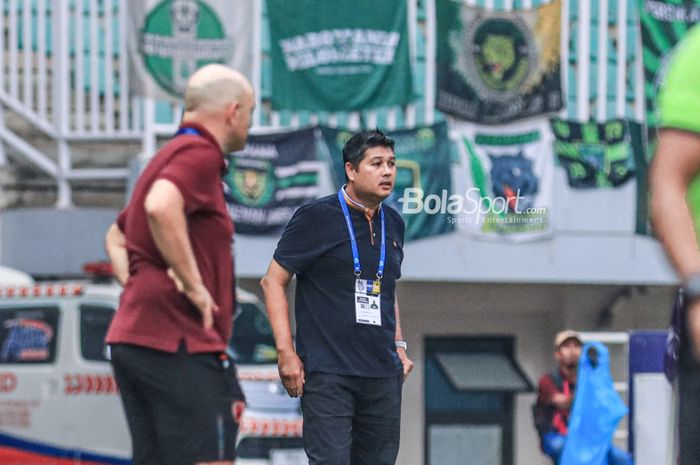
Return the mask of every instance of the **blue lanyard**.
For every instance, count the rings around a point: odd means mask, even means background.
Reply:
[[[350,238],[353,257],[354,274],[359,278],[361,274],[360,262],[356,239],[347,203],[344,197],[342,188],[338,193],[338,198],[344,215]],[[385,225],[384,210],[380,206],[381,232],[381,238],[380,255],[378,267],[376,275],[377,279],[381,280],[384,271],[386,250],[385,231]]]
[[[175,136],[186,135],[197,135],[197,136],[201,135],[200,131],[194,128],[190,127],[182,127],[176,132]]]

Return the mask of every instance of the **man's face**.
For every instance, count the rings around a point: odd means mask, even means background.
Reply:
[[[555,357],[561,366],[562,365],[571,368],[577,366],[581,353],[581,344],[575,339],[571,338],[563,342],[559,347],[555,353]]]
[[[396,159],[393,150],[387,147],[379,146],[369,148],[365,151],[365,155],[356,168],[349,163],[346,163],[346,172],[350,181],[352,182],[356,193],[368,197],[381,201],[390,195],[394,187],[396,172]]]
[[[229,121],[229,129],[230,129],[226,143],[226,147],[224,151],[227,153],[240,150],[245,146],[248,135],[248,131],[252,123],[252,113],[255,106],[254,95],[246,91],[239,102],[233,103],[227,114]]]

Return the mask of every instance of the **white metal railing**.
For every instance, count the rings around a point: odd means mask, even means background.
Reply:
[[[0,117],[4,123],[4,112],[9,110],[56,143],[56,156],[52,157],[38,150],[9,129],[5,124],[0,124],[0,144],[7,144],[36,167],[54,179],[58,185],[58,207],[71,206],[70,181],[90,179],[125,179],[129,172],[125,168],[107,169],[73,168],[72,145],[81,141],[96,140],[139,140],[143,137],[140,101],[129,96],[129,73],[126,50],[126,12],[118,0],[6,0],[0,17],[0,62],[3,67],[0,77]],[[5,158],[4,150],[0,150],[1,160]]]
[[[129,68],[126,50],[126,12],[118,0],[8,0],[0,21],[7,38],[0,48],[1,58],[6,70],[0,78],[0,95],[4,103],[23,116],[30,118],[47,134],[64,136],[72,140],[93,139],[105,136],[127,138],[139,137],[141,133],[141,105],[129,93]]]

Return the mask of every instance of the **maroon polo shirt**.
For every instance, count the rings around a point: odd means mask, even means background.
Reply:
[[[105,339],[108,344],[127,343],[168,352],[176,352],[181,342],[185,342],[189,353],[224,351],[232,332],[233,299],[234,287],[232,249],[233,225],[225,204],[222,180],[222,173],[225,167],[224,156],[215,138],[201,126],[187,124],[198,131],[199,135],[178,135],[163,147],[149,163],[137,182],[130,202],[120,214],[117,223],[125,236],[128,255],[129,277],[122,294],[119,306]],[[145,199],[153,183],[159,179],[169,180],[178,188],[183,197],[189,237],[203,282],[220,309],[214,316],[213,328],[207,331],[203,330],[201,314],[185,295],[177,290],[175,283],[167,274],[168,266],[155,244],[150,231],[144,206]]]

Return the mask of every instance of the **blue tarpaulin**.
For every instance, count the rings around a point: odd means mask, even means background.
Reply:
[[[560,464],[565,465],[607,465],[606,457],[612,443],[613,434],[619,422],[629,411],[614,389],[610,368],[609,352],[605,346],[597,341],[584,345],[579,365],[575,400],[569,422],[568,436]]]

